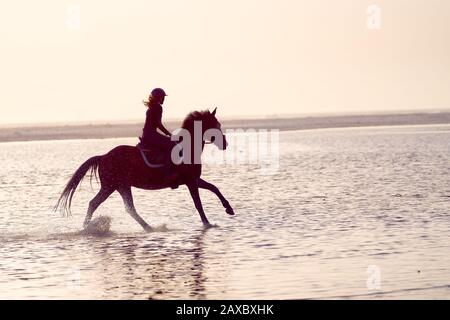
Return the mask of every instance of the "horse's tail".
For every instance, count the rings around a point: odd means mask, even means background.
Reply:
[[[103,156],[94,156],[89,159],[82,164],[76,171],[68,182],[63,191],[54,208],[55,212],[59,207],[63,213],[67,216],[71,214],[70,208],[71,206],[72,198],[78,186],[85,176],[90,169],[91,173],[91,182],[94,175],[97,180],[97,172],[101,157]]]

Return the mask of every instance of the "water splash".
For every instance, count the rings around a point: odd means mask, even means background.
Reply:
[[[91,221],[87,227],[83,230],[83,234],[85,234],[97,236],[104,236],[110,234],[110,230],[111,224],[112,219],[108,216],[99,216],[91,220]]]
[[[161,225],[154,227],[153,228],[151,232],[166,232],[170,231],[166,224],[161,224]]]

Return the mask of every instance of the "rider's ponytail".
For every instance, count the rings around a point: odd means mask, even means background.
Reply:
[[[150,107],[153,103],[154,98],[150,93],[148,100],[143,100],[143,104],[147,107]]]

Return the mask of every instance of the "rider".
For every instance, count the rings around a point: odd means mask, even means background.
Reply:
[[[147,106],[146,119],[142,134],[141,141],[144,146],[153,146],[163,150],[166,154],[167,164],[165,167],[166,171],[166,179],[172,184],[177,179],[177,175],[171,169],[172,165],[171,156],[171,152],[176,143],[170,139],[171,134],[164,126],[161,121],[163,112],[162,105],[164,102],[166,94],[164,90],[160,88],[156,88],[151,91],[148,101],[144,101],[144,105]],[[165,135],[160,134],[156,129],[160,129]]]

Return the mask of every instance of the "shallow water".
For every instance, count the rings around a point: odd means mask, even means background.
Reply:
[[[209,220],[219,226],[204,231],[186,188],[156,191],[133,190],[137,210],[147,222],[154,226],[167,225],[167,231],[146,233],[125,213],[120,196],[115,193],[94,213],[112,218],[111,231],[105,235],[87,234],[80,232],[88,202],[99,188],[94,182],[92,191],[87,178],[75,195],[73,203],[73,217],[65,218],[51,210],[67,180],[78,166],[91,156],[104,153],[118,144],[135,144],[137,139],[119,139],[0,143],[0,298],[119,298],[152,299],[175,298],[211,299],[254,298],[265,299],[318,298],[450,298],[450,217],[450,126],[394,127],[280,132],[280,166],[275,175],[263,175],[258,164],[205,165],[203,177],[218,186],[234,207],[237,216],[228,216],[214,195],[204,190],[201,194]]]

